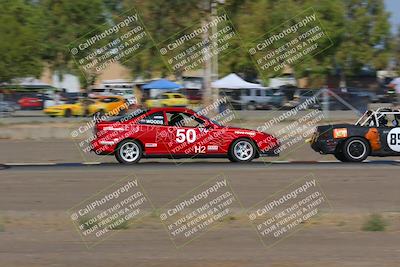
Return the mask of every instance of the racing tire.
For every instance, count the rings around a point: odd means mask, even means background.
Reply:
[[[66,109],[64,115],[64,116],[68,118],[69,117],[71,117],[72,113],[70,109]]]
[[[228,159],[232,162],[248,162],[252,161],[255,157],[257,153],[257,149],[253,142],[251,140],[244,138],[240,138],[236,140],[235,140],[230,147],[228,154]]]
[[[349,162],[361,162],[365,160],[369,155],[371,150],[369,144],[365,139],[356,137],[353,137],[346,140],[343,145],[343,154],[345,159]]]
[[[105,111],[104,110],[100,110],[98,111],[93,115],[96,117],[100,118],[105,115]]]
[[[141,158],[143,154],[143,150],[141,145],[137,141],[129,139],[130,140],[125,140],[120,143],[119,144],[115,152],[115,156],[118,162],[124,164],[134,164],[138,162]]]
[[[335,152],[334,155],[336,159],[342,162],[348,162],[344,155],[342,151],[337,151],[339,152]]]

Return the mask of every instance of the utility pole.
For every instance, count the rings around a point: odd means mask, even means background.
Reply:
[[[204,66],[204,87],[203,102],[204,106],[208,106],[218,99],[218,89],[213,89],[211,85],[214,81],[218,80],[218,55],[217,51],[218,47],[218,41],[216,37],[211,43],[206,43],[204,53],[204,57],[206,58]],[[223,4],[225,0],[204,0],[203,4],[206,15],[207,14],[202,22],[202,27],[214,20],[218,17],[218,3]],[[216,24],[211,27],[211,35],[215,35],[218,31],[218,25]],[[210,34],[207,30],[203,35],[203,41],[209,41]]]
[[[211,78],[211,82],[215,82],[218,78],[218,39],[214,37],[212,46],[214,51],[213,50],[212,65],[211,64],[212,69],[211,74],[212,74]],[[217,7],[218,3],[217,0],[211,0],[211,21],[215,20],[218,16],[218,12]],[[211,89],[212,91],[212,102],[216,102],[219,97],[219,93],[218,88]],[[214,24],[211,29],[213,37],[214,35],[215,37],[218,31],[218,25]],[[219,1],[222,2],[224,1]]]

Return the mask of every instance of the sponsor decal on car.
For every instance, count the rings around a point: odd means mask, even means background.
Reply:
[[[106,131],[124,131],[125,129],[121,127],[117,128],[113,127],[104,127],[103,130]]]
[[[235,131],[235,134],[244,134],[253,136],[257,133],[254,132],[240,131]]]
[[[348,137],[348,133],[347,128],[338,128],[333,130],[333,136],[335,139],[344,138]]]
[[[145,147],[149,148],[153,148],[157,147],[157,143],[147,143],[146,142]]]
[[[218,150],[218,146],[216,145],[208,145],[207,148],[208,151],[217,151]]]

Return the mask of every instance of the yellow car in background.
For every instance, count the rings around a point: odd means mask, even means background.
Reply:
[[[88,111],[89,111],[89,115],[97,114],[99,115],[103,115],[107,114],[111,116],[120,115],[125,114],[127,110],[129,107],[127,102],[125,98],[121,96],[100,96],[96,98],[96,102],[94,104],[90,105]]]
[[[124,98],[119,96],[102,96],[92,99],[81,99],[74,103],[70,104],[64,104],[52,106],[48,107],[44,109],[44,113],[52,117],[61,116],[65,117],[78,116],[88,116],[96,114],[101,115],[110,114],[110,116],[124,114],[128,107]]]
[[[178,93],[164,93],[159,95],[154,99],[149,99],[148,101],[147,99],[145,103],[148,108],[159,107],[185,107],[189,104],[189,100],[182,94]]]
[[[90,115],[89,112],[89,107],[97,102],[95,101],[97,100],[87,99],[81,99],[74,103],[67,104],[63,104],[51,106],[48,107],[43,110],[45,114],[50,116],[51,117],[64,117],[79,116],[83,116]]]

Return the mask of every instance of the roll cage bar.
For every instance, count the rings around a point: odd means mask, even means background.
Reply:
[[[386,108],[380,108],[375,111],[373,110],[369,110],[364,113],[358,120],[355,124],[355,125],[362,126],[370,126],[372,122],[375,127],[380,127],[380,119],[385,116],[388,115],[395,115],[395,119],[400,119],[400,110],[393,110]]]

